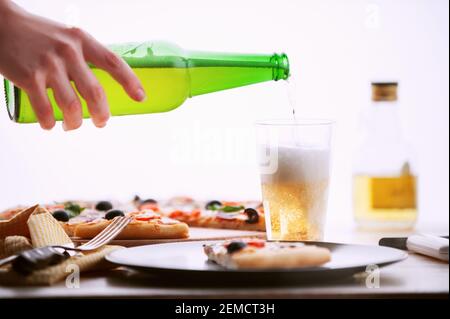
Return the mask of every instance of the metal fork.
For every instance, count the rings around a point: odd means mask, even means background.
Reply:
[[[33,249],[25,252],[30,256],[36,257],[38,258],[43,255],[42,249],[50,250],[50,254],[52,254],[51,250],[56,249],[66,251],[68,250],[78,252],[89,251],[97,249],[107,244],[111,241],[129,224],[132,219],[131,217],[118,217],[113,220],[113,222],[109,225],[101,232],[89,241],[86,243],[78,247],[74,247],[73,244],[61,245],[53,245],[45,247]],[[21,254],[10,256],[4,259],[0,260],[0,267],[10,263],[17,259]],[[36,251],[35,255],[32,251]],[[73,256],[73,253],[69,255]]]
[[[69,245],[53,245],[50,247],[57,248],[61,248],[67,250],[78,251],[78,252],[94,250],[99,248],[105,245],[115,238],[130,222],[133,219],[130,217],[116,217],[111,224],[106,227],[103,231],[98,234],[92,239],[86,243],[80,246],[76,247]]]

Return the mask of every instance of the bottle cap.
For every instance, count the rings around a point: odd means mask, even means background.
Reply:
[[[373,82],[372,85],[372,100],[375,101],[396,101],[398,97],[397,94],[398,83],[396,82]]]

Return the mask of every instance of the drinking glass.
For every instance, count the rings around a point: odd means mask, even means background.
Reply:
[[[323,241],[326,214],[330,171],[330,150],[333,122],[328,120],[320,120],[273,120],[261,121],[257,123],[257,131],[263,203],[265,212],[267,234],[268,240],[285,241]]]

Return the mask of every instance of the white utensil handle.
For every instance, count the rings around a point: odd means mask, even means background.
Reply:
[[[408,237],[407,244],[408,250],[421,254],[442,260],[449,261],[449,255],[448,257],[449,249],[449,240],[444,238],[428,235],[419,234]]]
[[[10,263],[15,260],[18,256],[17,255],[14,255],[10,256],[6,258],[0,260],[0,267],[1,267]]]

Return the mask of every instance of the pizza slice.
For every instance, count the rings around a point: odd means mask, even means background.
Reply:
[[[22,206],[16,206],[18,207],[11,208],[0,212],[0,220],[8,220],[12,218],[16,215],[23,210],[27,208],[28,207]]]
[[[48,205],[44,205],[47,210],[49,210],[53,217],[59,221],[69,236],[74,236],[74,232],[76,224],[105,220],[106,216],[111,217],[118,213],[123,214],[136,211],[135,206],[130,204],[125,204],[117,202],[105,201],[100,201],[96,202],[92,201],[68,201],[64,202],[57,202]]]
[[[165,217],[152,211],[142,211],[125,214],[127,216],[131,216],[133,219],[122,231],[115,239],[172,239],[189,238],[189,230],[188,225],[179,221]],[[72,224],[73,236],[84,239],[89,239],[94,237],[104,229],[116,218],[120,216],[125,216],[124,212],[116,211],[110,211],[104,216],[106,217],[87,222],[82,221]]]
[[[159,214],[156,209],[141,209],[137,210],[135,204],[106,201],[93,202],[79,201],[69,201],[71,202],[58,203],[50,205],[46,207],[61,224],[68,235],[74,237],[85,239],[93,238],[111,223],[113,219],[119,216],[132,216],[133,220],[126,227],[116,239],[168,239],[187,238],[189,235],[189,230],[186,224]]]
[[[251,239],[241,239],[203,245],[204,251],[210,261],[212,261],[227,269],[286,269],[321,266],[331,260],[331,252],[326,248],[300,243],[291,243],[269,242],[263,240]]]
[[[164,202],[151,204],[159,212],[166,216],[183,222],[192,227],[217,228],[253,231],[265,231],[265,218],[262,203],[254,201],[232,202],[222,202],[217,200],[206,202],[195,201],[187,197],[176,197]]]

